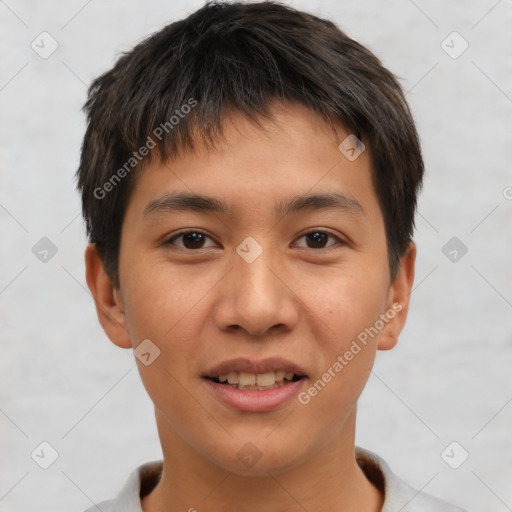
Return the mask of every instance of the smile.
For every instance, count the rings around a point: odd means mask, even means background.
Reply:
[[[306,384],[308,377],[304,369],[295,363],[280,357],[274,357],[257,361],[247,358],[236,358],[218,364],[207,371],[202,376],[202,380],[206,387],[206,391],[216,401],[233,409],[243,412],[267,412],[275,410],[283,406],[294,398]]]
[[[238,390],[253,391],[259,391],[276,389],[285,385],[290,382],[299,380],[301,377],[291,372],[287,372],[284,370],[278,370],[265,373],[231,372],[227,374],[223,374],[211,379],[217,383],[226,385]]]

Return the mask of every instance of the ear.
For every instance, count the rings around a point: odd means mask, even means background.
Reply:
[[[110,340],[116,345],[122,348],[132,348],[131,340],[128,332],[121,290],[115,289],[110,278],[105,271],[103,264],[99,256],[95,244],[89,244],[86,249],[85,254],[86,276],[87,284],[93,296],[99,321]]]
[[[400,260],[397,273],[391,285],[388,296],[386,312],[386,318],[389,319],[381,333],[378,344],[378,349],[383,350],[388,350],[392,348],[397,344],[399,336],[405,324],[409,307],[410,296],[414,279],[414,270],[416,255],[416,245],[411,241],[405,253]]]

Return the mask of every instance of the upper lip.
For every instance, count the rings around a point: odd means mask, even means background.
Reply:
[[[246,358],[237,358],[225,361],[216,365],[204,373],[202,377],[215,378],[221,375],[226,375],[229,373],[235,373],[244,372],[258,374],[263,374],[278,370],[282,370],[286,372],[292,372],[296,375],[301,376],[306,376],[304,369],[292,362],[280,357],[273,357],[257,361]]]

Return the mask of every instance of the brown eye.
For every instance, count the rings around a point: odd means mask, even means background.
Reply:
[[[343,242],[339,238],[326,232],[320,231],[312,231],[301,236],[298,240],[304,239],[305,244],[297,244],[301,247],[304,247],[314,249],[320,249],[327,248],[334,245],[338,244]],[[328,242],[330,238],[332,241]]]
[[[314,248],[320,248],[325,247],[329,237],[325,233],[319,232],[315,232],[306,235],[306,239],[309,247]]]
[[[192,250],[195,249],[200,249],[213,246],[211,245],[213,244],[207,245],[208,240],[213,241],[210,237],[200,232],[194,231],[188,231],[190,232],[181,233],[171,238],[167,243],[186,249]]]

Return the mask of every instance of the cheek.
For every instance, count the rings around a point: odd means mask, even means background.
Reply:
[[[338,416],[354,405],[367,380],[374,362],[380,330],[380,315],[384,313],[388,289],[387,270],[375,266],[373,271],[369,270],[347,274],[339,273],[336,279],[332,279],[330,285],[324,285],[322,291],[309,295],[309,306],[316,315],[323,320],[324,336],[316,337],[316,343],[321,356],[321,372],[313,378],[302,402],[314,403],[313,408],[328,414],[337,421],[343,419]]]
[[[204,400],[198,392],[188,386],[186,377],[177,369],[172,367],[163,353],[150,367],[143,367],[139,362],[139,370],[142,382],[155,407],[157,419],[163,421],[159,427],[160,435],[164,432],[167,440],[173,439],[178,443],[185,442],[199,451],[203,451],[205,455],[215,451],[214,439],[226,441],[226,432],[212,418],[213,411],[203,405]]]
[[[132,344],[137,345],[148,338],[156,347],[157,356],[150,365],[145,365],[143,359],[136,359],[141,379],[146,390],[158,410],[162,411],[168,421],[177,432],[186,429],[187,422],[193,422],[192,417],[201,416],[201,409],[195,410],[196,404],[185,391],[190,379],[191,365],[198,350],[197,341],[199,337],[196,332],[201,324],[197,318],[197,314],[202,314],[200,300],[202,295],[191,287],[185,286],[184,280],[178,276],[166,276],[156,270],[146,272],[130,282],[126,312]],[[188,396],[189,400],[184,400],[184,396]]]
[[[126,304],[126,316],[130,335],[134,348],[145,340],[151,340],[150,348],[157,356],[150,365],[146,365],[143,357],[136,360],[143,385],[158,410],[172,412],[172,414],[165,414],[167,420],[178,432],[187,425],[179,425],[184,419],[193,417],[202,411],[194,411],[194,402],[184,400],[184,388],[190,380],[190,372],[199,349],[198,345],[198,328],[202,323],[196,319],[198,314],[202,314],[200,301],[201,294],[181,291],[187,289],[179,279],[163,279],[160,273],[160,279],[153,279],[151,275],[146,274],[141,278],[136,279],[129,283],[129,299]]]
[[[374,363],[379,334],[371,330],[378,320],[382,311],[383,293],[372,293],[359,287],[353,288],[347,287],[333,287],[331,301],[325,306],[330,308],[327,320],[330,335],[316,339],[318,350],[321,354],[321,370],[310,379],[309,385],[298,398],[300,405],[306,408],[304,415],[312,421],[312,429],[318,416],[327,417],[329,421],[323,423],[323,435],[327,437],[335,435],[342,427],[348,416],[354,409],[358,399],[367,381]]]
[[[139,268],[134,266],[130,276],[130,280],[126,282],[126,294],[125,309],[131,337],[133,341],[149,338],[166,345],[178,335],[180,339],[191,339],[194,322],[190,320],[197,314],[197,307],[205,293],[215,282],[210,283],[206,277],[199,286],[190,274],[177,270],[170,272],[168,263],[162,262],[156,262]]]
[[[375,324],[385,309],[389,287],[387,269],[375,262],[367,265],[362,265],[360,269],[352,266],[346,271],[342,269],[333,273],[327,278],[317,279],[301,278],[302,282],[300,296],[304,298],[304,302],[317,318],[321,319],[325,330],[325,346],[337,351],[342,350],[364,330]],[[317,338],[317,342],[322,342],[321,338]]]
[[[375,324],[378,319],[380,314],[384,312],[384,308],[386,303],[387,291],[385,287],[379,286],[374,283],[367,286],[361,282],[352,282],[340,287],[336,287],[333,292],[335,297],[333,301],[336,306],[336,308],[332,315],[331,326],[337,337],[345,343],[355,339],[361,332]]]

